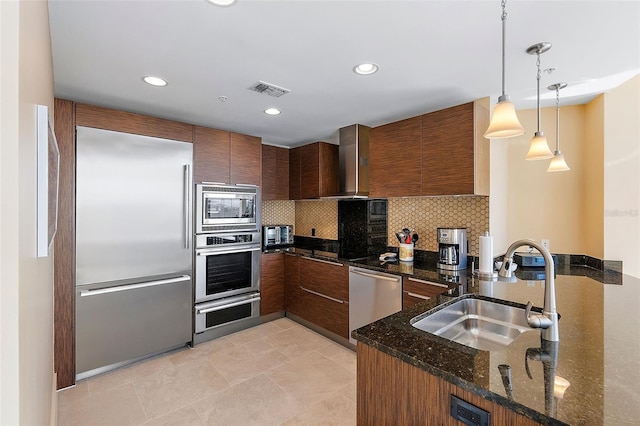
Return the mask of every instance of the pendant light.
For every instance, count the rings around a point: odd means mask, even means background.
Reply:
[[[567,83],[558,83],[548,86],[549,90],[556,90],[556,147],[554,155],[548,167],[547,172],[553,172],[566,171],[571,170],[565,161],[564,156],[560,150],[560,146],[559,142],[560,138],[559,131],[560,116],[559,103],[559,91],[564,88],[567,87]]]
[[[541,160],[553,158],[553,154],[548,146],[547,140],[541,129],[540,93],[540,82],[541,76],[540,55],[550,49],[552,45],[548,42],[543,42],[531,46],[525,51],[531,55],[536,54],[537,56],[537,129],[531,142],[529,150],[526,156],[526,160]]]
[[[520,123],[516,114],[514,104],[510,101],[510,97],[505,92],[505,49],[506,27],[506,0],[502,0],[502,13],[501,17],[502,23],[502,94],[498,99],[498,101],[494,109],[492,118],[489,126],[484,135],[485,138],[492,139],[497,139],[508,138],[524,134],[524,129]]]

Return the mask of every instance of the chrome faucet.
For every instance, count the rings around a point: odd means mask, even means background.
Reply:
[[[513,256],[516,249],[522,246],[531,246],[538,250],[543,256],[545,260],[545,280],[544,299],[543,314],[531,314],[532,302],[528,301],[525,313],[528,325],[532,328],[542,328],[541,338],[548,341],[559,341],[558,322],[558,315],[556,309],[554,274],[554,264],[552,256],[547,249],[533,240],[523,239],[525,240],[519,240],[510,245],[505,254],[499,276],[509,278],[511,277],[511,265],[513,262]]]

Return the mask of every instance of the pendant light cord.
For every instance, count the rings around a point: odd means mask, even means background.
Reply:
[[[537,113],[538,133],[542,132],[541,131],[541,122],[540,99],[540,82],[541,78],[540,55],[540,51],[538,51],[537,54],[537,63],[536,61],[537,69]]]
[[[506,8],[506,0],[502,0],[501,4],[502,8],[502,13],[501,17],[502,23],[502,97],[504,97],[506,92],[505,85],[506,76],[505,65],[505,56],[506,34],[506,21],[507,17]]]
[[[560,85],[557,85],[556,88],[556,153],[554,154],[558,154],[560,152],[559,143],[559,127],[560,123],[559,116],[560,116],[559,111],[559,95]]]

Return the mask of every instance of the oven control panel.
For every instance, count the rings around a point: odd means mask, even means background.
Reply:
[[[196,248],[202,248],[240,244],[252,244],[250,245],[261,244],[261,237],[259,232],[243,232],[239,233],[209,234],[204,234],[196,235]]]

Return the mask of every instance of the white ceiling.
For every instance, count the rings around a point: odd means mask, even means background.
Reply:
[[[354,123],[375,126],[489,96],[495,101],[501,90],[501,5],[499,0],[450,1],[383,1],[239,0],[235,7],[216,7],[202,0],[81,1],[49,0],[55,91],[57,97],[259,136],[267,143],[289,147],[317,140],[335,141],[336,129]],[[541,79],[542,107],[555,105],[555,94],[545,88],[554,82],[570,82],[561,93],[561,105],[583,103],[640,72],[640,1],[511,1],[507,2],[506,88],[518,108],[535,108],[536,88],[536,57],[525,53],[527,46],[544,41],[553,42],[552,50],[542,55],[542,69],[556,68],[551,74],[544,72]],[[277,99],[246,89],[261,79],[292,91]],[[381,71],[370,76],[357,76],[351,69],[360,62],[376,62]],[[140,80],[145,74],[164,77],[170,84],[162,89],[150,86]],[[284,111],[278,116],[266,116],[262,110],[273,105]]]

